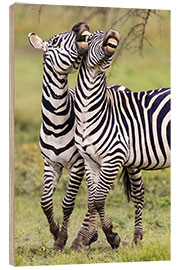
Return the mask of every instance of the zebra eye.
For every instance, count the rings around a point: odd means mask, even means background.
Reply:
[[[59,38],[56,38],[52,41],[52,45],[55,45],[57,43],[58,39]]]
[[[94,37],[94,33],[91,33],[88,37],[87,35],[87,40],[85,41],[90,42],[93,37]]]

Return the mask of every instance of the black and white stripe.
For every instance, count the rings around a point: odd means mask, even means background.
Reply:
[[[79,72],[75,94],[75,113],[77,125],[75,135],[75,143],[85,161],[88,189],[88,209],[90,213],[90,222],[88,232],[86,235],[86,242],[88,243],[92,236],[97,225],[97,212],[99,213],[102,227],[108,241],[113,248],[118,248],[120,241],[119,236],[112,231],[112,224],[105,215],[105,200],[119,170],[123,165],[127,171],[126,176],[130,182],[131,188],[130,194],[135,206],[135,221],[134,242],[137,243],[138,239],[142,239],[142,221],[141,221],[144,198],[144,188],[141,177],[141,169],[162,169],[170,166],[170,88],[165,88],[143,92],[119,91],[119,89],[114,90],[107,87],[105,72],[111,63],[112,57],[119,42],[120,36],[116,31],[111,30],[106,33],[99,31],[93,34],[89,41],[88,53],[84,57]]]
[[[71,31],[60,34],[55,36],[48,41],[44,41],[33,33],[29,33],[29,40],[32,46],[36,48],[44,51],[43,87],[42,98],[42,121],[40,135],[40,147],[42,155],[44,159],[44,181],[43,192],[41,200],[41,206],[49,222],[50,230],[54,237],[55,241],[54,247],[61,250],[67,242],[67,231],[69,219],[74,207],[75,199],[82,180],[84,175],[84,162],[77,149],[74,143],[75,117],[74,112],[74,90],[68,89],[67,74],[76,72],[80,63],[81,59],[87,48],[87,44],[84,39],[88,35],[89,27],[86,23],[79,23],[73,27]],[[63,213],[63,218],[61,230],[59,230],[59,224],[54,220],[53,209],[53,202],[52,197],[62,173],[63,168],[68,169],[70,178],[68,188],[62,203]],[[87,212],[83,226],[87,225],[89,216]]]

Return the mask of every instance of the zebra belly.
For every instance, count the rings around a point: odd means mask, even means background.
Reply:
[[[130,151],[129,159],[128,160],[124,165],[128,167],[142,169],[148,170],[155,169],[161,169],[170,167],[170,161],[171,159],[170,150],[165,153],[166,154],[160,153],[156,154],[152,152],[151,151],[148,155],[147,152],[143,152],[145,153],[136,151],[138,152],[133,151],[133,148],[131,148]]]

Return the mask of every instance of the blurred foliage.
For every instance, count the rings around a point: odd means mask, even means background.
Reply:
[[[26,195],[29,199],[32,199],[37,196],[40,196],[42,190],[43,182],[43,174],[42,176],[43,168],[43,161],[40,152],[39,145],[37,144],[22,144],[21,147],[15,149],[15,197],[20,196]]]
[[[100,30],[106,31],[112,28],[120,32],[121,36],[119,47],[122,51],[116,53],[114,61],[107,73],[107,83],[123,85],[135,91],[139,91],[163,87],[168,87],[170,84],[170,12],[161,10],[152,10],[148,18],[145,30],[145,38],[143,41],[143,57],[139,54],[137,49],[140,45],[137,36],[142,37],[142,28],[145,22],[144,19],[146,17],[148,10],[114,8],[66,6],[19,4],[15,4],[15,22],[14,26],[15,36],[15,140],[16,144],[32,142],[38,141],[41,118],[41,103],[43,63],[43,53],[31,47],[28,40],[28,32],[36,32],[42,39],[46,40],[56,34],[70,30],[78,21],[85,21],[91,26],[91,31]],[[77,74],[69,75],[69,87],[75,88]],[[140,24],[140,27],[127,38],[129,32],[132,31],[132,27]],[[125,38],[127,42],[124,42]]]
[[[27,46],[26,34],[33,31],[46,40],[56,34],[70,30],[77,22],[83,21],[87,22],[90,26],[91,31],[100,30],[106,31],[112,28],[120,32],[121,36],[121,44],[119,46],[121,49],[122,45],[128,49],[130,49],[130,43],[132,48],[132,49],[138,46],[133,41],[138,42],[138,37],[134,36],[135,29],[138,28],[138,33],[140,37],[144,37],[144,42],[151,47],[155,41],[156,42],[156,46],[161,44],[165,45],[163,50],[169,50],[169,45],[170,41],[169,37],[170,33],[170,11],[138,9],[114,8],[97,7],[63,6],[47,5],[15,4],[15,39],[16,49],[20,46]],[[129,32],[128,38],[132,37],[132,40],[128,39],[129,43],[127,45],[124,40]],[[144,32],[144,36],[142,36],[142,27],[145,27]],[[129,33],[130,29],[132,33]]]

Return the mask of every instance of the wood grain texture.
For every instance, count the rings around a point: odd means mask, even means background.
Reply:
[[[9,41],[10,41],[9,48],[9,79],[9,87],[10,85],[9,94],[9,123],[10,127],[9,134],[9,183],[9,208],[10,206],[9,213],[9,263],[14,266],[14,99],[14,47],[14,5],[11,5],[9,9],[9,19],[10,31],[9,36],[10,34]]]

